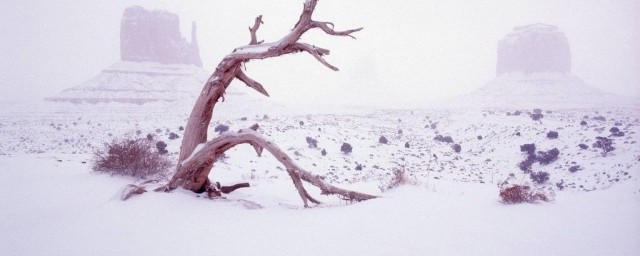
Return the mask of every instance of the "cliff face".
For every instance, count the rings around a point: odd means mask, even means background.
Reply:
[[[150,11],[138,6],[133,6],[125,9],[121,22],[121,60],[138,62],[145,61],[157,62],[164,64],[184,64],[202,67],[197,40],[195,23],[192,24],[191,39],[190,43],[185,40],[181,35],[179,18],[176,14],[160,10],[156,10]]]
[[[571,57],[569,45],[564,33],[558,30],[557,26],[541,24],[533,24],[525,26],[516,27],[498,43],[496,76],[508,73],[519,72],[527,74],[544,72],[561,73],[566,74],[571,72]]]

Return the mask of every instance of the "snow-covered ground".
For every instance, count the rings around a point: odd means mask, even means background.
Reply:
[[[210,137],[216,124],[226,124],[235,130],[259,123],[260,132],[286,150],[301,166],[338,186],[382,196],[378,199],[348,205],[334,197],[320,196],[318,191],[306,186],[325,204],[305,210],[292,183],[280,164],[266,154],[258,158],[250,146],[233,148],[224,160],[215,165],[210,178],[224,184],[242,181],[251,183],[251,187],[237,190],[222,200],[210,200],[180,189],[171,193],[149,192],[126,201],[117,200],[117,193],[124,185],[140,181],[129,178],[93,173],[90,169],[92,152],[114,138],[144,138],[148,133],[167,143],[172,159],[177,158],[180,139],[168,140],[169,132],[183,135],[179,127],[185,125],[190,106],[104,104],[84,105],[41,103],[4,105],[0,114],[0,169],[3,173],[0,178],[0,247],[5,255],[255,255],[512,255],[640,255],[640,146],[640,111],[632,108],[542,108],[544,116],[540,122],[532,120],[525,108],[478,110],[426,109],[404,110],[384,110],[345,108],[293,107],[256,101],[249,104],[231,97],[214,111]],[[556,200],[549,203],[506,205],[499,202],[498,183],[527,183],[555,191]],[[535,185],[516,165],[525,158],[519,146],[526,143],[535,143],[539,151],[556,148],[560,151],[559,160],[545,166],[533,164],[533,171],[548,171],[551,179],[542,185]],[[393,169],[404,168],[418,183],[383,192],[378,187],[390,180]],[[617,127],[626,135],[612,138],[617,149],[605,157],[592,147],[596,136],[609,136],[611,127]],[[450,136],[463,149],[458,153],[452,151],[452,143],[434,141],[436,135]],[[353,145],[353,153],[346,155],[339,151],[343,142]],[[318,148],[307,147],[306,136],[318,140]],[[547,139],[548,131],[558,131],[558,139]],[[383,135],[390,141],[384,145],[377,141]],[[580,165],[578,172],[570,172],[569,167]],[[585,151],[577,146],[581,143],[589,145]]]

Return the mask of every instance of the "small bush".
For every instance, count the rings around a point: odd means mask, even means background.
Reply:
[[[166,149],[167,145],[166,143],[162,141],[158,141],[156,144],[156,147],[159,154],[163,155],[168,153],[168,151]]]
[[[404,146],[406,148],[410,148],[410,146],[409,142],[406,142]]]
[[[451,148],[455,151],[454,152],[458,153],[461,152],[461,146],[459,144],[455,144],[451,146],[453,147]]]
[[[502,188],[499,193],[502,202],[506,204],[530,203],[534,203],[540,201],[550,202],[553,199],[551,195],[548,195],[541,191],[532,190],[529,186],[517,185],[518,184]]]
[[[327,154],[326,150],[324,149],[322,149],[321,154],[322,156],[326,156]]]
[[[483,136],[479,135],[477,137],[478,140],[482,140],[483,138]]]
[[[520,146],[520,151],[523,152],[527,153],[529,155],[535,154],[536,149],[536,145],[533,143],[529,144],[524,144]]]
[[[544,117],[543,114],[537,113],[533,113],[535,114],[531,114],[530,117],[533,121],[539,121]]]
[[[621,137],[625,136],[625,133],[621,131],[613,134],[612,135],[612,136],[617,137]]]
[[[526,173],[530,173],[531,172],[531,168],[532,166],[537,160],[535,155],[529,154],[531,155],[527,155],[527,158],[518,164],[519,169]]]
[[[346,154],[348,154],[352,152],[352,146],[348,143],[343,143],[340,150],[342,150],[340,151]]]
[[[219,133],[220,134],[221,134],[228,131],[229,130],[229,126],[222,124],[220,124],[214,128],[214,131]]]
[[[169,135],[168,139],[171,140],[173,140],[179,138],[179,137],[176,133],[172,132],[169,134]]]
[[[171,167],[171,162],[159,152],[154,152],[153,147],[150,141],[142,139],[134,140],[115,140],[110,143],[106,144],[103,150],[99,150],[94,153],[92,168],[93,171],[130,176],[141,178],[159,174],[162,175]]]
[[[363,167],[362,164],[357,164],[355,168],[355,170],[360,171],[364,168]]]
[[[449,136],[443,136],[439,134],[435,136],[434,139],[436,141],[449,143],[453,143],[453,139]]]
[[[543,184],[547,181],[549,180],[549,173],[545,172],[532,172],[530,175],[531,180],[538,184]]]
[[[587,149],[590,147],[588,145],[581,143],[577,146],[579,146],[579,148],[585,150],[583,149]]]
[[[545,165],[549,164],[553,162],[558,159],[559,154],[559,150],[556,148],[554,148],[550,150],[545,152],[543,151],[539,151],[538,153],[537,160],[541,165]]]
[[[570,172],[573,173],[574,173],[582,169],[580,165],[573,165],[575,166],[571,166],[569,169]]]
[[[546,136],[548,137],[546,138],[553,139],[557,139],[558,137],[558,132],[554,131],[549,131]]]
[[[311,148],[317,148],[318,141],[317,140],[310,137],[306,137],[306,142],[308,143],[308,147]]]
[[[387,144],[388,142],[387,138],[384,136],[380,136],[379,141],[379,143],[383,144]]]
[[[582,126],[586,126],[587,124],[587,122],[583,120],[583,121],[580,122],[581,127]]]
[[[602,156],[606,157],[608,153],[614,151],[615,149],[615,147],[613,147],[613,142],[612,140],[605,137],[601,137],[599,136],[595,138],[597,140],[592,146],[595,148],[601,149],[602,150],[601,155],[602,153]]]
[[[619,129],[618,127],[613,127],[609,129],[610,133],[615,134],[621,131]]]
[[[153,139],[153,135],[151,134],[147,134],[146,138],[147,140],[152,141]]]

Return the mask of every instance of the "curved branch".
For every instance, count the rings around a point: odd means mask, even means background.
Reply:
[[[360,31],[364,28],[361,27],[356,29],[354,29],[343,31],[337,31],[333,30],[334,24],[330,22],[324,22],[312,21],[311,24],[312,27],[316,27],[321,29],[322,30],[327,34],[337,36],[348,36],[354,39],[356,39],[355,37],[351,35],[352,33]]]
[[[316,204],[321,203],[317,200],[312,198],[304,188],[299,180],[304,180],[320,189],[322,195],[330,195],[335,194],[346,200],[355,201],[361,201],[376,198],[375,196],[352,191],[339,188],[327,183],[318,176],[310,173],[292,161],[290,157],[281,149],[276,145],[252,129],[243,129],[237,132],[227,132],[201,146],[201,149],[196,152],[181,164],[184,171],[175,175],[165,188],[165,190],[172,190],[180,186],[193,191],[197,191],[206,185],[207,177],[210,172],[202,169],[212,165],[222,153],[239,144],[250,144],[260,153],[264,148],[273,155],[279,162],[283,164],[291,177],[306,207],[308,200]]]

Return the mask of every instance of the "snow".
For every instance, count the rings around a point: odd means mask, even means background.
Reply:
[[[322,196],[314,186],[305,185],[311,194],[325,204],[305,210],[289,177],[278,161],[268,154],[258,157],[250,145],[242,145],[228,151],[225,158],[216,163],[210,178],[223,184],[249,182],[252,187],[236,190],[225,199],[211,200],[181,189],[170,193],[148,192],[125,201],[118,200],[119,192],[128,184],[139,184],[143,180],[93,173],[90,169],[92,152],[115,137],[143,138],[149,133],[166,142],[172,159],[177,159],[181,139],[168,140],[169,131],[184,136],[178,127],[186,124],[190,108],[189,103],[129,105],[118,103],[77,105],[42,102],[0,106],[0,171],[0,245],[5,255],[257,255],[513,255],[638,255],[640,251],[640,154],[637,144],[640,132],[639,112],[635,108],[612,106],[607,107],[551,108],[541,105],[544,116],[541,123],[531,120],[528,114],[533,109],[514,106],[503,109],[431,109],[391,110],[290,106],[275,104],[241,95],[234,95],[216,106],[209,132],[214,137],[214,127],[223,123],[236,130],[258,123],[260,133],[280,146],[302,167],[336,186],[381,196],[376,199],[349,205],[333,196]],[[533,165],[534,171],[548,171],[552,178],[540,187],[553,189],[556,195],[555,202],[506,206],[498,201],[498,184],[503,182],[533,184],[516,166],[524,157],[518,146],[534,142],[539,150],[560,149],[559,159],[547,166]],[[607,136],[614,125],[625,133],[625,137],[613,137],[616,149],[606,158],[590,146],[596,136]],[[418,183],[383,192],[379,188],[396,168],[404,168]],[[436,134],[449,135],[463,147],[459,154],[454,153],[449,144],[432,140]],[[355,150],[347,156],[338,151],[342,142],[349,142]],[[309,148],[304,139],[307,135],[318,140],[318,148]],[[559,131],[558,139],[546,139],[549,130]],[[567,170],[576,163],[585,169],[573,173]],[[389,139],[388,145],[376,142],[381,134]],[[591,147],[583,151],[576,146],[581,142]],[[564,180],[566,187],[561,191],[555,184]],[[517,110],[523,111],[522,115],[505,115]],[[149,184],[146,189],[150,190],[162,184]],[[327,156],[320,155],[321,149],[327,149]],[[596,120],[597,115],[605,117],[606,121]],[[353,168],[362,163],[362,172]]]
[[[34,158],[28,154],[0,158],[0,166],[6,171],[0,183],[3,189],[0,237],[0,245],[6,255],[177,255],[221,254],[226,255],[290,255],[294,254],[317,255],[402,255],[425,254],[448,255],[577,255],[636,255],[640,248],[640,197],[637,182],[623,184],[606,190],[589,193],[560,193],[555,203],[506,206],[496,202],[496,187],[489,185],[441,182],[431,186],[402,187],[375,200],[349,205],[303,209],[274,204],[258,210],[249,210],[236,201],[213,201],[196,197],[185,191],[170,193],[148,193],[128,201],[109,200],[111,194],[130,180],[91,173],[74,158],[66,158],[60,163],[52,156]],[[264,184],[262,196],[249,190],[239,190],[232,198],[264,199],[295,194],[292,185],[284,183]],[[300,204],[289,199],[279,199],[284,203]]]

